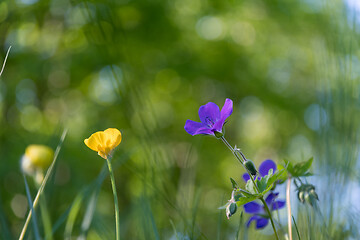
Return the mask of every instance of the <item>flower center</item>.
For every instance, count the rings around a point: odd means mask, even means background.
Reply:
[[[214,124],[213,120],[209,117],[207,117],[206,116],[205,121],[208,126],[208,127],[212,128]]]

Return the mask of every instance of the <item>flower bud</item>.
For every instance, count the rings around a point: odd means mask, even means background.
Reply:
[[[257,174],[257,172],[256,168],[254,164],[251,160],[248,159],[244,164],[246,168],[253,176]]]
[[[42,145],[30,145],[26,148],[25,153],[25,157],[27,157],[30,161],[33,166],[44,170],[45,169],[49,167],[53,159],[53,157],[54,153],[52,149],[46,146]]]
[[[298,198],[301,203],[305,203],[305,202],[311,205],[312,206],[314,206],[316,202],[316,200],[319,200],[318,197],[317,193],[315,191],[315,186],[314,186],[310,184],[302,184],[298,189]]]
[[[234,202],[230,203],[226,208],[226,215],[228,219],[234,214],[236,213],[237,209],[237,204]]]
[[[42,145],[29,145],[26,149],[24,154],[21,159],[21,167],[22,171],[28,175],[32,176],[37,183],[39,184],[43,181],[44,175],[43,171],[44,172],[50,165],[53,159],[54,153],[52,149],[46,146]]]

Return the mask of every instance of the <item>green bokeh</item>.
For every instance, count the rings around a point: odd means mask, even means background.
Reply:
[[[227,222],[224,213],[216,209],[230,198],[231,189],[230,176],[239,182],[244,171],[233,158],[222,143],[214,138],[188,135],[183,129],[186,119],[198,120],[198,107],[210,101],[222,106],[226,97],[234,100],[234,110],[225,127],[227,140],[236,145],[257,165],[268,157],[281,164],[284,158],[299,161],[314,156],[319,175],[323,177],[325,168],[341,180],[357,179],[359,171],[355,170],[357,155],[359,108],[359,49],[357,45],[358,33],[355,28],[356,20],[348,18],[350,10],[341,2],[266,0],[241,1],[179,0],[163,1],[133,0],[109,1],[5,0],[0,3],[0,31],[1,61],[8,48],[12,46],[0,84],[0,183],[1,217],[15,239],[21,230],[26,212],[26,196],[19,165],[20,158],[29,144],[45,144],[55,149],[64,128],[68,128],[68,134],[61,150],[55,174],[45,190],[52,224],[70,207],[75,197],[95,180],[105,162],[97,154],[86,147],[82,141],[94,132],[116,126],[122,133],[123,139],[114,156],[115,172],[119,196],[122,232],[124,239],[155,239],[154,223],[161,239],[169,239],[174,234],[172,223],[180,233],[195,239],[228,239],[236,234],[238,214]],[[88,239],[113,239],[115,226],[110,182],[107,176],[102,186]],[[324,207],[331,214],[336,210],[331,204],[333,200],[325,189],[318,198],[328,200]],[[86,201],[81,209],[73,230],[73,236],[77,236],[81,230],[82,215],[86,210]],[[63,239],[65,223],[54,233],[55,239]],[[249,237],[267,237],[250,229]],[[307,222],[299,217],[301,229],[305,231]],[[339,218],[336,227],[344,222]],[[32,185],[32,196],[37,189]]]

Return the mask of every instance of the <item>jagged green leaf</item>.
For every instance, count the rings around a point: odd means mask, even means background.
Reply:
[[[243,197],[241,198],[237,201],[236,202],[237,205],[240,206],[255,200],[259,197],[257,196],[254,196],[250,197]]]
[[[288,167],[287,166],[287,170],[292,176],[293,177],[298,177],[309,176],[312,174],[307,171],[309,170],[311,166],[313,161],[313,157],[312,156],[309,160],[295,164],[295,165],[288,161],[289,160],[284,160]]]
[[[236,182],[233,178],[230,178],[230,180],[232,184],[232,188],[238,188],[238,184]]]

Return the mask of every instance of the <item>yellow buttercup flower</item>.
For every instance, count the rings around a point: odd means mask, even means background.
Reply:
[[[30,160],[31,164],[32,165],[37,168],[46,169],[49,167],[53,159],[54,155],[54,151],[50,148],[44,145],[30,145],[26,148],[25,153],[25,157],[26,157]]]
[[[109,128],[104,131],[99,131],[93,134],[88,138],[84,140],[84,143],[91,149],[98,152],[98,153],[102,158],[107,159],[108,157],[112,152],[120,143],[122,139],[121,133],[118,129],[114,128]]]

